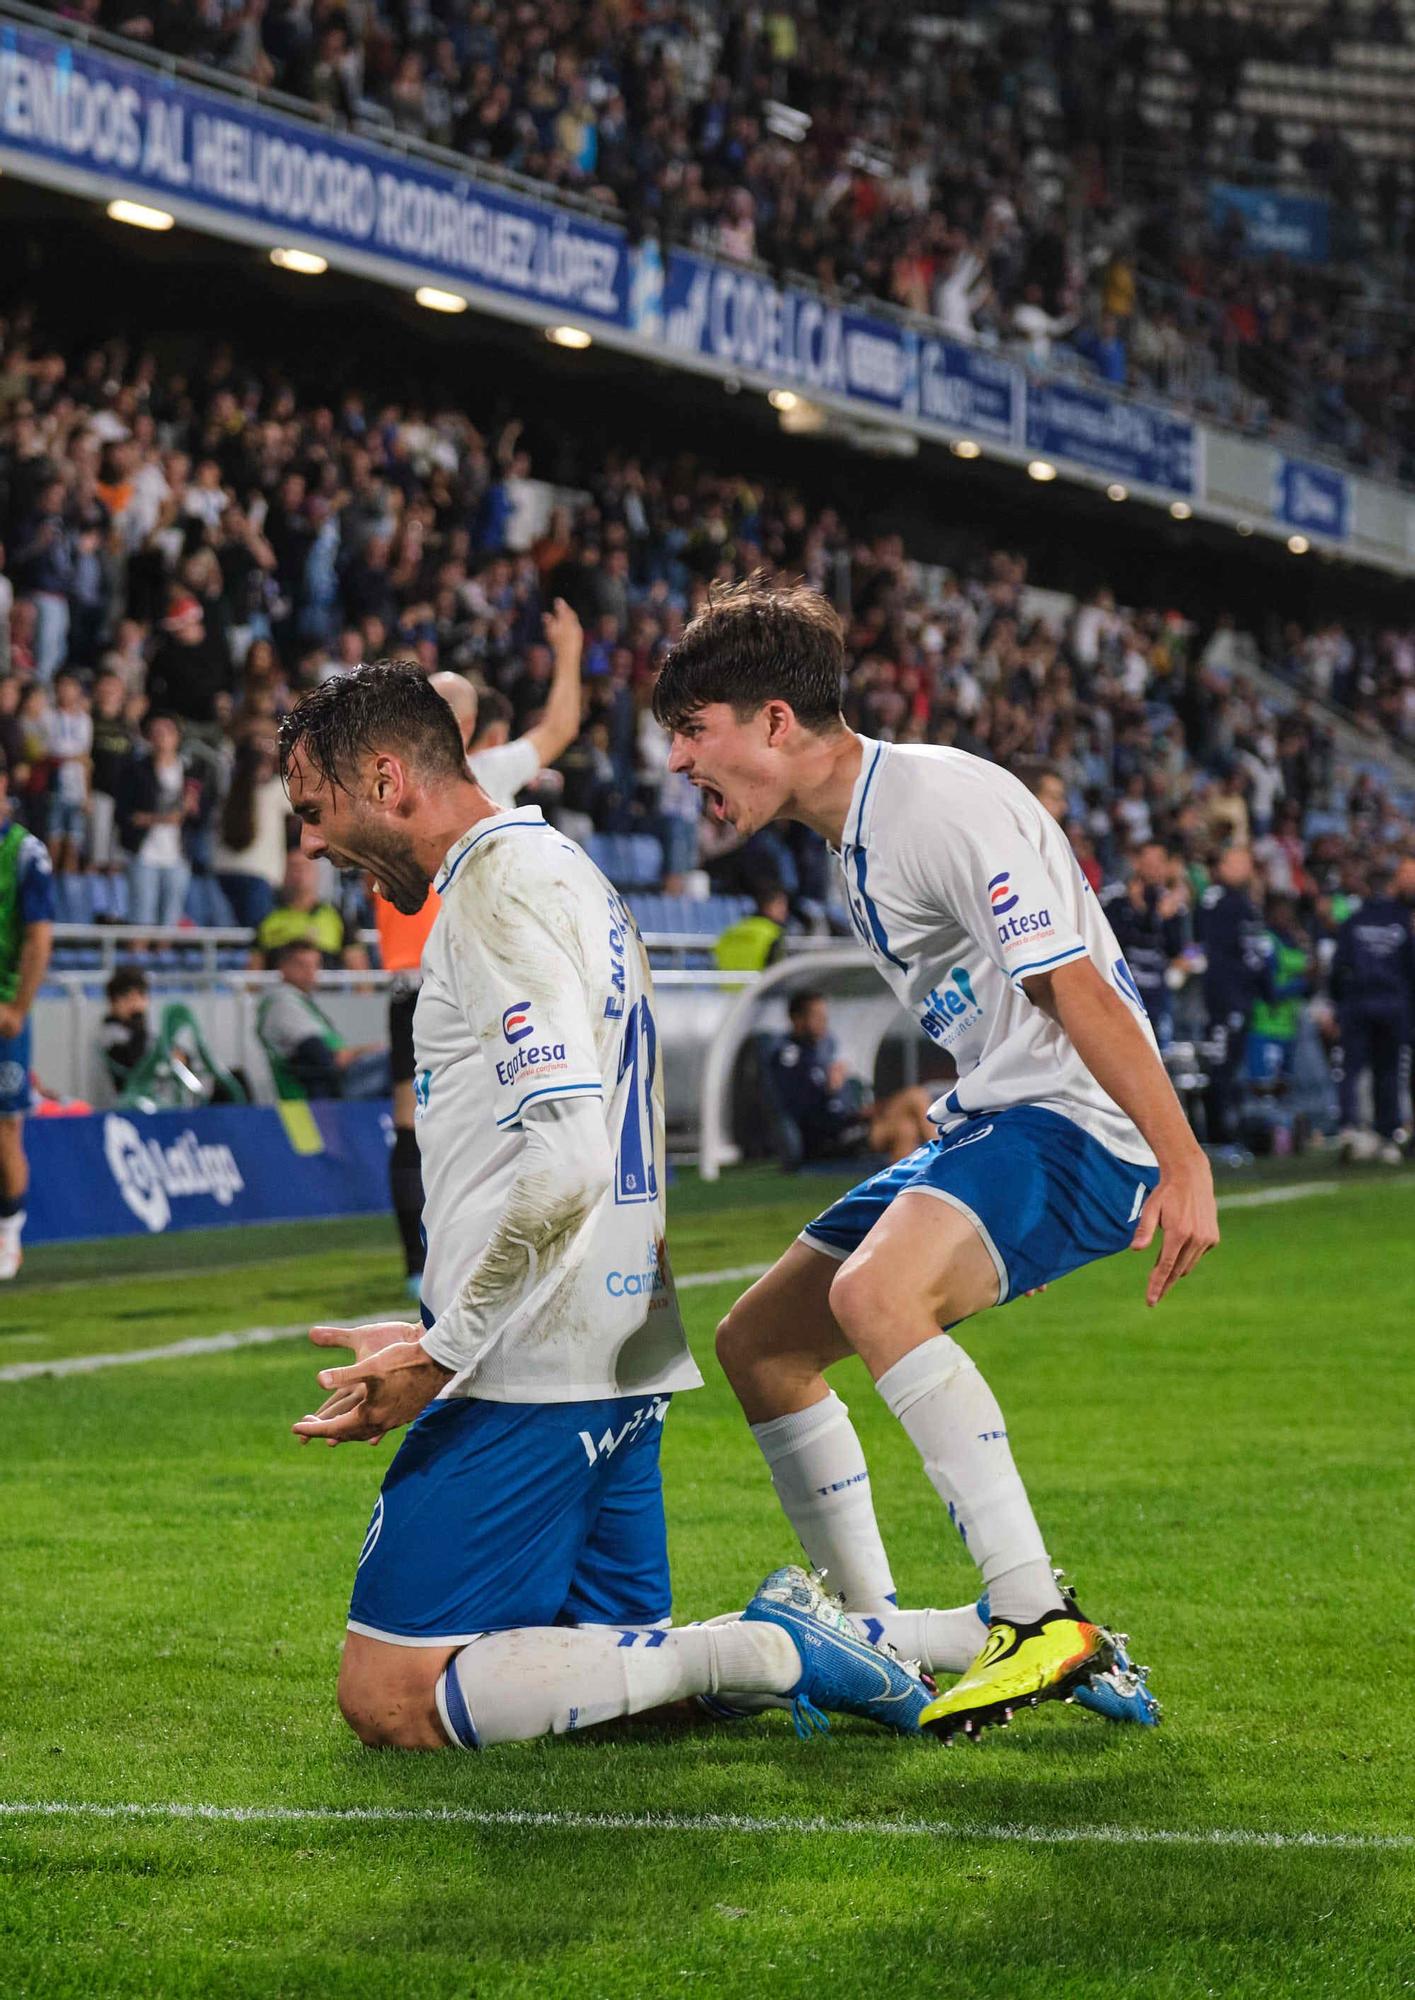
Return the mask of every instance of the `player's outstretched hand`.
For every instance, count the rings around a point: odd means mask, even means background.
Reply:
[[[1198,1149],[1178,1167],[1162,1170],[1158,1185],[1145,1202],[1131,1247],[1140,1252],[1151,1246],[1158,1231],[1163,1233],[1163,1246],[1151,1272],[1146,1293],[1147,1305],[1156,1306],[1174,1282],[1188,1275],[1206,1253],[1220,1241],[1212,1174],[1207,1158]]]
[[[372,1444],[415,1417],[450,1378],[448,1371],[428,1356],[419,1339],[421,1328],[407,1322],[389,1322],[354,1328],[321,1326],[311,1329],[311,1339],[316,1345],[352,1348],[357,1358],[351,1366],[321,1370],[318,1378],[322,1387],[332,1392],[318,1411],[301,1419],[291,1429],[303,1442],[319,1437],[332,1445],[355,1440]]]
[[[557,656],[563,651],[573,648],[578,656],[583,644],[583,627],[573,608],[563,598],[556,598],[551,612],[544,614],[543,625],[546,639]]]

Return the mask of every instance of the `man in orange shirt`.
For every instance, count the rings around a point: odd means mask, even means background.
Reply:
[[[403,915],[381,896],[372,897],[383,968],[393,975],[389,1005],[389,1039],[393,1093],[394,1142],[390,1162],[390,1189],[404,1253],[409,1295],[417,1296],[424,1255],[421,1225],[423,1190],[415,1127],[415,1066],[413,1058],[413,1025],[423,948],[440,906],[431,888],[422,908],[414,916]],[[581,721],[580,666],[584,635],[578,617],[562,599],[542,621],[555,659],[547,705],[536,723],[515,741],[473,750],[477,716],[477,693],[461,675],[443,671],[430,678],[457,718],[472,774],[497,803],[509,805],[540,768],[552,764],[578,735]]]

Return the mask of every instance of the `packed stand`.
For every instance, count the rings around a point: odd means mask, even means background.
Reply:
[[[565,0],[433,0],[413,8],[381,0],[161,0],[63,0],[54,11],[309,99],[334,116],[436,144],[618,210],[633,232],[804,275],[830,293],[881,299],[1030,364],[1156,394],[1257,433],[1301,433],[1379,473],[1415,480],[1415,348],[1408,313],[1384,324],[1352,316],[1350,275],[1244,254],[1240,232],[1209,217],[1207,180],[1232,178],[1236,161],[1262,184],[1284,153],[1271,118],[1241,116],[1236,93],[1244,60],[1279,50],[1310,57],[1313,23],[1296,22],[1289,34],[1212,9],[1170,10],[1163,27],[1095,0],[1083,33],[1060,6],[1038,23],[1018,9],[986,9],[961,23],[860,5],[754,8],[733,0],[657,1],[632,11]],[[1376,250],[1407,272],[1415,236],[1413,163],[1366,161],[1334,132],[1316,136],[1296,164],[1308,190],[1330,197],[1347,233],[1345,267]],[[1142,83],[1175,47],[1188,53],[1197,88],[1187,127],[1159,126],[1147,114]],[[1351,232],[1358,194],[1373,214],[1370,242]]]
[[[998,552],[971,576],[922,571],[894,537],[861,537],[837,513],[744,477],[612,456],[570,490],[540,483],[517,424],[486,436],[460,410],[373,407],[357,396],[302,406],[288,385],[257,380],[219,350],[194,377],[160,377],[150,357],[115,346],[70,358],[48,351],[21,314],[6,329],[0,364],[1,746],[17,814],[50,845],[63,915],[233,922],[256,934],[266,963],[293,937],[316,935],[325,966],[358,967],[358,907],[337,910],[288,852],[291,828],[272,753],[276,722],[303,689],[363,659],[395,654],[467,676],[480,691],[480,728],[519,736],[544,709],[552,668],[541,617],[557,596],[576,609],[586,633],[581,733],[532,794],[636,891],[646,929],[682,930],[688,891],[746,898],[784,884],[798,925],[840,927],[827,853],[804,829],[770,830],[747,843],[701,814],[694,789],[666,768],[667,745],[646,706],[657,665],[711,585],[762,565],[806,577],[848,610],[847,716],[869,735],[949,744],[1004,762],[1050,791],[1089,882],[1110,898],[1156,1023],[1210,1073],[1221,1026],[1228,1065],[1245,1064],[1254,1009],[1278,1009],[1265,1043],[1341,1033],[1328,975],[1345,923],[1412,847],[1409,800],[1396,797],[1379,761],[1351,770],[1306,690],[1350,697],[1371,721],[1410,735],[1415,633],[1286,632],[1266,656],[1227,619],[1202,636],[1172,611],[1124,611],[1105,590],[1077,608],[1032,587],[1021,558]],[[1210,1125],[1237,1140],[1237,1069],[1220,1074]],[[1219,889],[1232,950],[1247,970],[1223,975],[1206,907]],[[1251,676],[1263,662],[1300,682],[1289,703],[1273,703]],[[1331,1124],[1325,1064],[1302,1117]],[[1222,877],[1227,848],[1251,857],[1254,887]],[[1269,962],[1281,949],[1301,956],[1301,971],[1275,986]]]

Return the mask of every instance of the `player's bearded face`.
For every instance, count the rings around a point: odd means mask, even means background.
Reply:
[[[411,838],[371,818],[359,830],[359,864],[375,877],[379,893],[402,914],[413,915],[422,909],[431,882],[413,856]]]
[[[426,899],[430,879],[416,859],[411,835],[380,808],[367,770],[356,783],[368,785],[368,796],[312,782],[298,754],[290,773],[289,790],[292,805],[306,818],[317,837],[317,844],[305,851],[326,854],[336,867],[367,872],[374,877],[380,894],[403,914],[417,914]]]

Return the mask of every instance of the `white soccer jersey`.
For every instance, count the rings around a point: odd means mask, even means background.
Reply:
[[[1132,1121],[1097,1084],[1065,1034],[1025,996],[1022,980],[1087,955],[1131,1007],[1153,1044],[1153,1034],[1120,947],[1058,824],[1014,775],[956,748],[892,745],[863,739],[864,758],[846,819],[839,858],[853,924],[889,983],[929,1036],[957,1065],[957,1082],[929,1111],[944,1128],[961,1118],[1023,1104],[1039,1105],[1068,1117],[1117,1155],[1140,1164],[1154,1164],[1154,1154]]]
[[[702,1380],[686,1346],[665,1246],[664,1104],[647,955],[621,898],[580,849],[547,824],[538,808],[526,807],[480,821],[453,846],[435,883],[442,903],[426,944],[414,1025],[418,1133],[424,1183],[427,1254],[422,1297],[433,1318],[449,1309],[495,1229],[523,1153],[522,1113],[539,1100],[575,1099],[602,1107],[615,1165],[614,1181],[576,1230],[532,1266],[487,1334],[483,1351],[447,1392],[502,1402],[560,1402],[693,1388]]]

